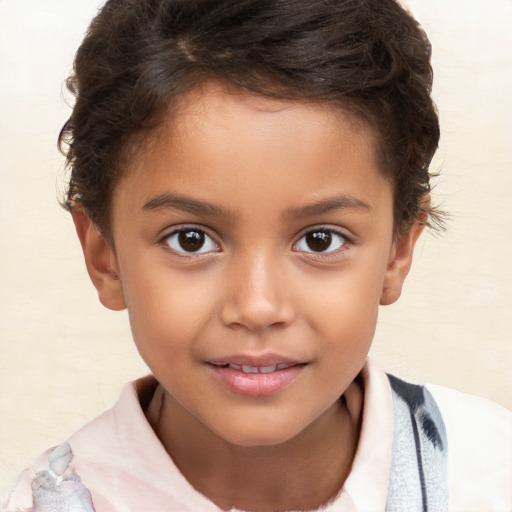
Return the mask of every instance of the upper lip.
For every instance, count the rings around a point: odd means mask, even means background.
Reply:
[[[305,364],[305,361],[301,361],[277,354],[271,353],[257,355],[239,354],[211,359],[206,362],[216,365],[224,365],[233,364],[254,367],[266,367],[275,366],[281,364],[285,364],[291,366],[299,364]]]

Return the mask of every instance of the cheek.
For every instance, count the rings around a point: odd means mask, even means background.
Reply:
[[[315,328],[319,329],[332,327],[351,329],[364,328],[366,324],[376,320],[384,273],[375,271],[372,275],[371,266],[358,271],[345,270],[341,272],[323,276],[304,288],[308,303],[308,308],[312,319],[317,318]]]
[[[201,337],[201,333],[207,329],[215,311],[215,284],[209,276],[193,275],[186,272],[174,272],[170,269],[154,265],[141,272],[132,273],[127,267],[123,278],[123,286],[133,337],[139,351],[144,359],[159,357],[168,358],[176,357],[185,344],[192,347]]]
[[[354,295],[347,291],[336,294],[324,295],[321,302],[319,300],[316,310],[317,325],[315,327],[330,346],[331,353],[347,357],[362,354],[366,355],[374,336],[377,321],[378,311],[377,299],[372,297],[372,301],[366,301],[360,296]]]
[[[366,356],[374,336],[377,320],[379,304],[386,267],[385,263],[358,260],[357,263],[338,272],[334,272],[319,279],[315,283],[311,282],[307,289],[308,302],[306,311],[313,330],[321,334],[321,338],[329,346],[325,349],[339,358],[343,358],[358,360]]]

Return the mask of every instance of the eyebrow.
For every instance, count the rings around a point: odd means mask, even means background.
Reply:
[[[340,195],[333,197],[327,198],[318,202],[300,207],[292,208],[288,209],[284,214],[285,217],[295,218],[312,217],[338,210],[344,210],[346,209],[368,211],[374,210],[370,205],[361,200],[349,195]]]
[[[230,217],[234,214],[222,206],[217,204],[195,199],[185,196],[168,193],[163,193],[156,196],[146,203],[144,205],[142,209],[149,212],[170,209],[180,210],[189,213],[197,215],[214,215],[224,217]],[[297,218],[312,217],[338,210],[351,209],[367,211],[371,211],[372,207],[366,203],[350,195],[342,195],[328,198],[318,202],[300,207],[294,207],[286,210],[283,215],[286,218]]]
[[[230,216],[230,212],[220,205],[184,196],[167,193],[163,193],[156,196],[146,203],[144,205],[142,209],[149,212],[170,209],[174,209],[184,211],[192,214],[199,215],[211,214],[224,217]]]

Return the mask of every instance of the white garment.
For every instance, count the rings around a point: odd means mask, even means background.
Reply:
[[[194,489],[178,470],[154,433],[143,411],[147,406],[155,390],[156,382],[153,377],[145,377],[127,385],[114,406],[71,436],[68,440],[74,453],[73,470],[90,491],[96,512],[220,512],[220,508]],[[448,437],[449,507],[450,512],[512,512],[512,413],[493,402],[429,384],[428,389],[437,403],[443,417]],[[376,364],[369,361],[362,371],[364,386],[364,403],[362,429],[356,454],[350,474],[338,496],[321,510],[328,512],[380,512],[385,510],[390,476],[393,432],[393,404],[391,388],[387,376]],[[47,468],[50,449],[36,459],[31,466],[20,475],[8,504],[7,512],[30,511],[33,503],[31,485],[35,473]]]

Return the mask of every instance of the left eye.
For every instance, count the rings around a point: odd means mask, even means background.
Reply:
[[[317,229],[319,230],[314,230],[307,233],[299,239],[295,246],[295,250],[303,252],[324,253],[331,253],[341,248],[346,242],[345,236],[335,231],[328,229]]]
[[[219,250],[218,245],[214,242],[212,238],[203,231],[199,229],[191,228],[183,228],[170,234],[164,241],[173,251],[183,254],[201,254]]]

